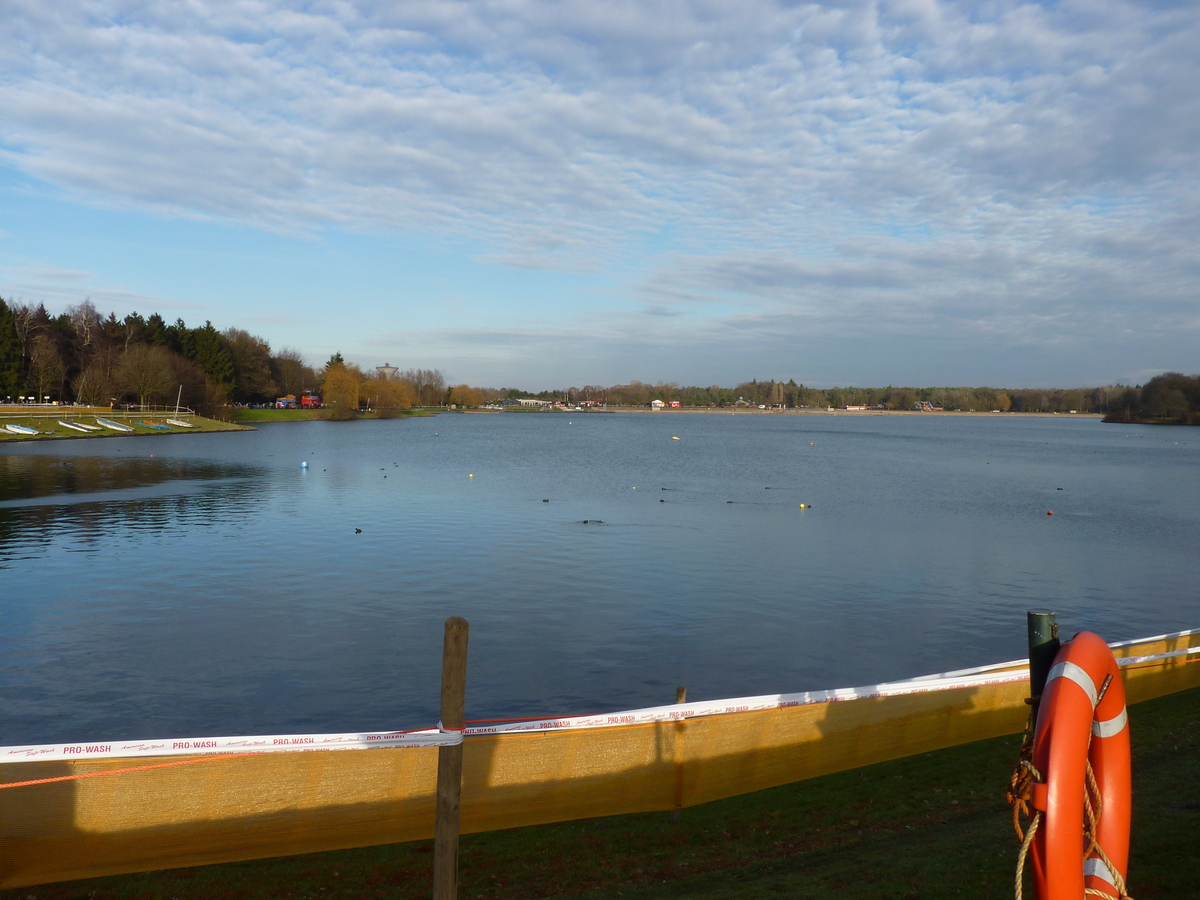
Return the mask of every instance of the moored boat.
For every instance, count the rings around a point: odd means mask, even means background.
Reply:
[[[166,419],[167,424],[178,427],[189,428],[196,428],[194,424],[174,419]]]
[[[125,433],[129,433],[135,431],[132,427],[124,425],[105,419],[97,417],[96,422],[100,425],[111,430]]]
[[[90,433],[102,430],[99,426],[87,425],[80,423],[63,420],[57,420],[57,424],[73,430],[85,433]]]

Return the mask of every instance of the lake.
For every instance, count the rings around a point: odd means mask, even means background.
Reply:
[[[354,422],[272,424],[253,432],[14,444],[0,448],[0,744],[408,728],[436,723],[442,621],[455,613],[471,621],[467,718],[600,712],[673,702],[676,684],[701,699],[868,684],[1024,656],[1026,609],[1054,609],[1066,635],[1087,627],[1112,641],[1199,626],[1200,430],[1106,424],[1078,417],[507,413]]]

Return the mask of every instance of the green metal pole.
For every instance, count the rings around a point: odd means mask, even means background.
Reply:
[[[1054,659],[1059,649],[1058,628],[1055,612],[1032,610],[1027,612],[1030,673],[1030,701],[1034,706],[1035,711],[1034,718],[1036,725],[1036,709]]]

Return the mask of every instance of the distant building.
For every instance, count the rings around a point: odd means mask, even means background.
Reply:
[[[672,400],[674,401],[670,401],[669,406],[676,409],[681,407],[681,402],[677,400]]]
[[[659,410],[663,409],[666,405],[664,401],[656,399],[656,400],[651,401],[650,406],[653,410]]]

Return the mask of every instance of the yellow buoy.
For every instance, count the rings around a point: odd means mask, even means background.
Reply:
[[[672,436],[671,440],[676,440],[676,441],[680,440],[680,438],[676,436]]]
[[[799,503],[799,508],[803,509],[807,508],[807,505],[805,503],[801,503],[800,505]]]
[[[469,474],[468,478],[472,478],[474,477],[473,474]]]

